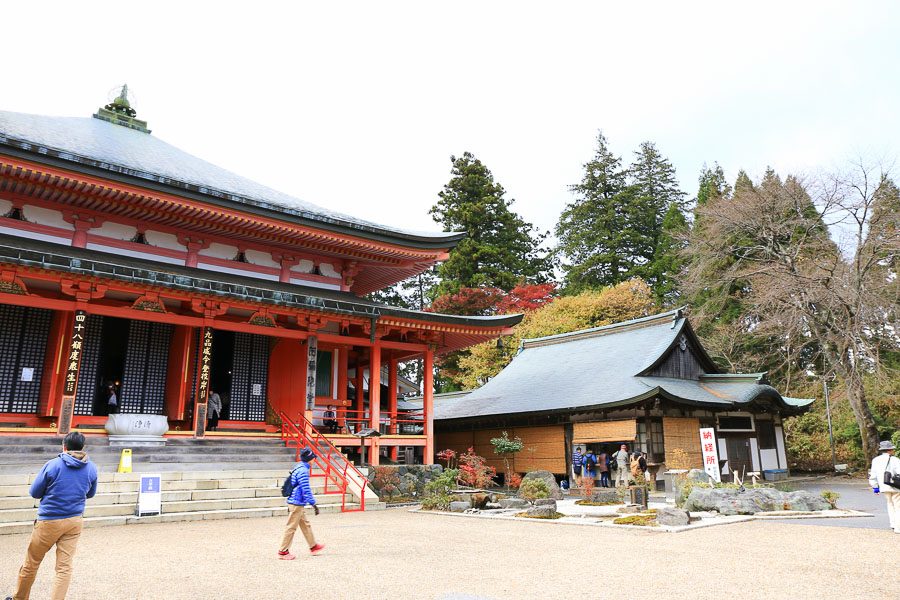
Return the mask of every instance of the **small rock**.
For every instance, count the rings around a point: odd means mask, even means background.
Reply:
[[[528,502],[522,499],[516,498],[506,498],[499,501],[500,506],[503,508],[525,508],[530,506]]]
[[[471,506],[470,502],[464,501],[452,501],[450,504],[450,512],[457,512],[462,513],[469,509]]]
[[[549,498],[539,499],[535,500],[533,506],[552,506],[555,512],[557,505],[556,500]]]
[[[597,490],[595,489],[592,494],[591,501],[597,503],[614,504],[620,502],[619,494],[613,490]]]
[[[526,514],[531,517],[554,517],[556,513],[555,506],[544,505],[542,506],[533,506],[527,510]]]
[[[640,507],[635,505],[629,505],[627,506],[621,507],[617,509],[617,513],[624,514],[631,514],[640,512]]]
[[[678,526],[687,526],[690,522],[690,516],[686,510],[670,507],[665,507],[658,510],[656,514],[657,518],[657,522],[661,525]]]
[[[485,505],[484,510],[496,510],[504,508],[500,505],[502,504],[489,502]]]

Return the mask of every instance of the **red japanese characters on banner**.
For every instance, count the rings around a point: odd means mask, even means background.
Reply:
[[[717,482],[721,482],[721,473],[719,467],[717,445],[713,428],[701,428],[699,431],[704,469],[707,474]]]

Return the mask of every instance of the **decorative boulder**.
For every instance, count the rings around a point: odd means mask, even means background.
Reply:
[[[658,510],[656,514],[656,520],[660,525],[677,526],[687,526],[690,522],[690,516],[688,512],[682,509],[671,507],[665,507]]]
[[[502,504],[489,502],[485,505],[484,510],[496,510],[504,508],[500,505]]]
[[[530,508],[526,511],[527,516],[532,517],[541,517],[545,518],[554,517],[556,513],[556,509],[555,506],[544,505],[540,506],[534,506]]]
[[[616,491],[612,490],[597,490],[595,489],[592,494],[591,501],[596,503],[611,504],[616,504],[621,503],[620,497]]]
[[[634,505],[629,505],[618,508],[616,512],[622,514],[627,514],[640,513],[641,507]]]
[[[549,498],[559,500],[563,498],[563,495],[557,483],[554,475],[548,471],[544,470],[528,472],[523,478],[523,482],[529,479],[541,479],[546,483],[549,491]]]
[[[790,510],[801,511],[817,511],[828,510],[832,507],[825,499],[820,496],[807,491],[793,491],[785,494],[787,498],[786,501],[790,507]]]
[[[471,507],[471,503],[464,501],[451,501],[449,508],[450,512],[457,512],[461,513],[464,512]]]
[[[477,493],[472,495],[471,499],[473,508],[483,509],[488,502],[490,498],[488,494],[481,493]]]
[[[522,499],[516,498],[507,498],[499,500],[499,505],[503,508],[525,508],[531,506],[528,502]]]
[[[761,512],[789,510],[812,511],[825,510],[830,508],[826,501],[807,492],[795,492],[785,493],[773,488],[754,488],[741,490],[733,488],[694,488],[685,503],[684,509],[690,511],[717,511],[723,515],[755,514]]]
[[[539,499],[535,500],[533,506],[537,507],[542,506],[548,506],[552,507],[555,512],[557,508],[556,500],[549,498],[545,499]]]

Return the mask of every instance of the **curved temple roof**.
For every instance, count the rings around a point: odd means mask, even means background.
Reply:
[[[104,172],[106,176],[115,175],[197,193],[214,202],[230,202],[270,213],[279,218],[347,232],[352,234],[413,247],[451,248],[464,237],[465,233],[421,232],[377,224],[315,205],[250,180],[187,153],[149,134],[95,118],[56,117],[0,111],[0,153],[5,148],[24,154],[39,162],[53,161],[73,170],[93,169]]]
[[[682,311],[678,309],[650,317],[587,330],[523,341],[522,350],[506,368],[483,386],[462,397],[435,403],[435,419],[445,420],[520,413],[537,413],[624,406],[658,395],[683,404],[715,409],[737,409],[758,400],[769,400],[789,413],[800,412],[813,401],[784,398],[765,381],[765,374],[731,375],[717,373],[699,343]],[[698,360],[708,366],[698,379],[681,379],[651,375],[654,368],[676,345],[683,334],[699,352]]]

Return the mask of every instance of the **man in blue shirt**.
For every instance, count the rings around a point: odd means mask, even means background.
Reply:
[[[278,554],[281,560],[292,560],[296,558],[290,551],[290,547],[297,528],[300,528],[308,544],[312,554],[318,554],[325,546],[316,543],[310,524],[306,516],[305,505],[312,505],[315,515],[319,515],[319,511],[309,483],[310,463],[316,456],[309,448],[305,448],[300,454],[301,462],[291,473],[291,480],[292,492],[287,501],[289,508],[289,518]]]
[[[43,466],[30,487],[30,495],[40,501],[37,517],[24,563],[20,569],[15,594],[6,600],[27,600],[39,567],[46,553],[56,544],[55,577],[52,586],[50,598],[54,600],[64,600],[71,580],[73,559],[81,532],[86,499],[94,496],[97,490],[97,469],[84,452],[85,437],[79,432],[71,432],[63,440],[63,452]]]

